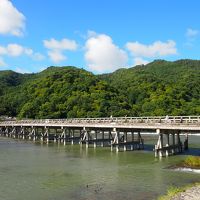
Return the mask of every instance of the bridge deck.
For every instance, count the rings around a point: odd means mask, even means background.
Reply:
[[[182,150],[188,148],[188,133],[200,133],[200,116],[167,116],[163,117],[126,117],[112,118],[114,117],[106,118],[85,118],[63,119],[51,119],[29,120],[18,120],[0,121],[0,135],[9,137],[38,140],[39,139],[47,142],[52,139],[55,142],[63,142],[65,145],[68,141],[72,144],[77,141],[81,144],[86,144],[87,147],[92,144],[95,148],[100,143],[101,146],[111,146],[111,151],[114,146],[118,152],[121,148],[125,151],[128,150],[143,149],[144,145],[144,141],[141,135],[141,132],[146,131],[153,132],[158,134],[158,140],[155,146],[155,156],[160,156],[160,157],[182,152]],[[184,144],[181,140],[180,133],[185,133],[186,137]]]
[[[115,128],[122,129],[137,129],[154,130],[158,129],[171,130],[179,130],[196,132],[200,132],[200,116],[168,116],[166,117],[121,117],[115,118],[109,117],[111,118],[84,118],[62,119],[50,119],[30,120],[26,120],[6,121],[0,122],[0,126],[26,126],[47,127],[45,126],[52,127],[71,127],[80,128],[84,127],[91,128],[98,128],[111,129]]]

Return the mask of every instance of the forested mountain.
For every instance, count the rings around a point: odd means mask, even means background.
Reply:
[[[15,116],[22,118],[52,118],[87,117],[124,116],[175,115],[200,115],[200,61],[190,60],[182,60],[171,62],[161,60],[157,60],[151,63],[127,69],[120,69],[110,74],[96,75],[79,68],[73,67],[51,67],[37,74],[21,74],[10,71],[0,71],[0,115]]]

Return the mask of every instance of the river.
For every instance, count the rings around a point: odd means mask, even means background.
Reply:
[[[184,159],[186,155],[179,155],[155,160],[153,151],[148,151],[111,152],[109,148],[91,148],[87,149],[78,145],[69,145],[65,146],[56,144],[45,144],[0,137],[0,200],[92,200],[149,200],[156,199],[159,195],[164,194],[169,186],[181,186],[190,183],[200,181],[200,174],[189,173],[174,171],[166,167],[179,162]],[[189,136],[189,145],[196,149],[190,151],[200,155],[200,136]],[[149,144],[155,142],[155,137],[151,140],[148,135]]]

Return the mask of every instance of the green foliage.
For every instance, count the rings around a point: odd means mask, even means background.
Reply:
[[[169,200],[173,198],[171,197],[173,197],[179,193],[182,192],[186,191],[185,190],[185,188],[181,188],[173,186],[170,186],[168,190],[166,195],[159,197],[158,200]]]
[[[0,115],[16,116],[20,118],[56,118],[79,117],[107,117],[111,115],[116,116],[137,116],[170,115],[200,115],[200,61],[186,60],[182,60],[174,62],[169,62],[161,60],[157,60],[145,66],[144,65],[126,69],[121,69],[111,74],[95,75],[82,69],[71,67],[50,67],[42,72],[35,74],[21,74],[10,71],[0,71]]]
[[[184,161],[184,166],[195,168],[200,168],[200,156],[188,156]]]
[[[167,194],[159,197],[158,200],[170,200],[176,198],[174,197],[178,195],[182,192],[188,191],[187,190],[192,188],[193,187],[199,187],[200,185],[200,183],[192,183],[194,184],[190,184],[182,187],[170,186],[168,190],[167,189]]]

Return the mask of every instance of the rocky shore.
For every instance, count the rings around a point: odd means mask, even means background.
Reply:
[[[194,186],[185,190],[185,191],[179,193],[170,199],[171,200],[200,200],[200,185],[196,186]]]

